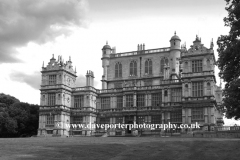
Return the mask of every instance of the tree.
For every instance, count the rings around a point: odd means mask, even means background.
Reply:
[[[26,103],[23,103],[14,97],[10,96],[11,95],[0,94],[0,137],[18,137],[23,135],[28,136],[35,135],[37,134],[38,124],[39,110],[39,106]]]
[[[218,53],[219,57],[217,61],[217,65],[220,70],[219,76],[226,82],[225,87],[223,94],[223,104],[225,107],[226,117],[229,118],[240,119],[240,0],[225,0],[227,3],[227,7],[225,8],[228,12],[228,16],[223,19],[225,23],[225,26],[230,27],[230,30],[228,35],[222,35],[219,37],[217,42],[218,46]]]

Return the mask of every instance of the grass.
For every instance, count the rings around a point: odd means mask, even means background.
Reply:
[[[51,137],[47,138],[12,138],[0,139],[0,159],[3,160],[39,160],[45,159],[48,160],[72,160],[85,159],[89,160],[96,159],[100,160],[105,159],[119,160],[122,159],[144,159],[151,160],[149,159],[180,160],[215,160],[222,160],[226,159],[236,160],[240,160],[240,154],[239,150],[240,146],[240,139],[226,139],[194,138],[171,138],[149,137],[110,137],[106,138],[100,137],[78,137],[64,138]]]

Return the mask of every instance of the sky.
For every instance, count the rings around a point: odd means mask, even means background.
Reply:
[[[54,53],[55,57],[62,55],[65,61],[71,56],[73,64],[77,69],[77,86],[85,86],[85,75],[88,70],[93,70],[95,77],[95,87],[101,90],[101,78],[102,74],[101,59],[101,49],[107,42],[112,47],[116,47],[117,53],[137,50],[137,45],[144,43],[146,49],[169,47],[169,40],[173,36],[175,31],[180,38],[182,43],[186,43],[188,49],[197,35],[201,38],[203,44],[209,49],[212,38],[214,42],[215,57],[218,58],[216,41],[219,36],[228,34],[230,28],[224,27],[223,18],[228,15],[225,9],[227,3],[223,0],[203,0],[199,1],[187,0],[176,1],[176,0],[94,0],[56,0],[52,1],[46,0],[0,0],[0,92],[14,96],[21,101],[36,104],[40,104],[40,93],[41,69],[43,62],[46,66]],[[217,74],[219,71],[216,66],[215,72],[217,79],[217,84],[221,83]],[[229,120],[229,124],[236,123]]]

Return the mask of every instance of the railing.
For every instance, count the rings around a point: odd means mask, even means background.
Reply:
[[[113,54],[110,55],[110,57],[119,57],[130,56],[139,54],[143,54],[156,53],[165,52],[170,51],[170,48],[168,47],[166,48],[159,48],[155,49],[143,50],[128,52]]]
[[[160,81],[160,83],[161,85],[166,84],[172,84],[181,83],[181,80],[177,79],[174,79],[170,80],[164,80]]]
[[[185,71],[182,75],[182,77],[186,77],[197,76],[201,76],[210,75],[214,75],[214,71],[205,71],[197,73],[193,72],[188,72],[187,74]]]
[[[96,109],[91,107],[83,107],[81,108],[71,108],[72,111],[84,111],[88,112],[89,111],[96,112]]]
[[[78,87],[73,89],[73,91],[81,91],[88,90],[96,92],[99,92],[99,90],[94,88],[95,87],[90,86],[87,86],[83,87]]]

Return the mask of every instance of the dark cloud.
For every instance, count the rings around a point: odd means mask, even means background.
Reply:
[[[20,82],[25,83],[32,87],[33,88],[38,90],[40,89],[41,81],[41,73],[39,72],[35,72],[32,74],[26,74],[18,71],[14,71],[14,72],[10,74],[10,78],[11,80]],[[77,79],[76,80],[76,87],[82,87],[86,86],[86,77],[82,75],[78,75]],[[94,86],[97,86],[98,82],[94,80]]]
[[[35,72],[32,74],[26,74],[21,72],[15,71],[15,72],[10,74],[10,78],[14,81],[16,81],[28,84],[30,86],[35,89],[39,90],[40,89],[41,79],[41,73],[39,72]]]
[[[84,16],[86,9],[86,0],[56,0],[52,1],[48,0],[0,0],[0,63],[4,63],[16,62],[20,60],[14,57],[16,53],[16,47],[20,47],[25,46],[28,42],[33,42],[41,44],[54,40],[57,36],[62,35],[68,36],[71,33],[70,26],[82,26],[84,22]]]

